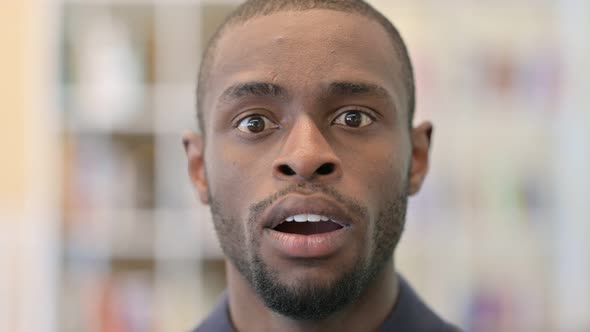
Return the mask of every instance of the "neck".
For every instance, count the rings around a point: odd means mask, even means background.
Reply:
[[[398,291],[398,279],[394,269],[393,257],[391,258],[369,286],[356,301],[341,311],[324,320],[318,321],[297,321],[281,315],[268,309],[243,277],[230,262],[226,262],[228,282],[229,310],[232,322],[237,331],[241,332],[260,331],[284,331],[288,332],[307,331],[377,331],[391,312],[397,299]]]

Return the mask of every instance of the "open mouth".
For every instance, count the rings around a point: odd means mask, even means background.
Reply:
[[[336,231],[342,229],[343,226],[330,218],[322,215],[310,214],[300,214],[288,217],[280,224],[273,228],[275,231],[292,234],[307,235],[321,234]]]

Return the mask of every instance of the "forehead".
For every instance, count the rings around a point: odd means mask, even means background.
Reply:
[[[214,107],[215,100],[224,89],[240,81],[267,81],[279,84],[295,93],[312,91],[319,85],[325,85],[335,81],[363,81],[383,86],[394,98],[399,107],[405,103],[400,67],[391,39],[383,27],[375,21],[361,15],[330,10],[315,9],[306,11],[285,11],[255,18],[228,28],[219,40],[215,49],[208,86],[206,108]]]

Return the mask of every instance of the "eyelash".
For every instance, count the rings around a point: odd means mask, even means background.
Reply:
[[[367,108],[362,107],[358,106],[349,106],[342,109],[340,109],[338,113],[332,118],[331,123],[332,123],[341,116],[349,112],[357,112],[362,113],[369,117],[373,122],[375,122],[379,120],[378,113]]]
[[[376,112],[366,108],[357,106],[349,106],[342,109],[334,116],[332,118],[330,122],[331,126],[339,118],[343,115],[350,112],[358,112],[363,114],[367,116],[373,123],[379,120]],[[232,125],[233,129],[237,129],[243,121],[249,118],[257,116],[261,117],[266,119],[272,123],[278,126],[278,123],[268,116],[260,113],[248,113],[248,114],[241,116],[235,118]],[[250,133],[253,134],[258,134],[256,133]]]

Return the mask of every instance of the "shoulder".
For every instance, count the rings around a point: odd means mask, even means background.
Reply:
[[[464,332],[461,329],[456,326],[448,324],[447,323],[445,329],[441,331],[448,332]]]
[[[201,322],[199,326],[195,328],[192,332],[235,332],[231,323],[229,316],[228,309],[228,305],[227,294],[224,292],[213,309],[205,319]]]
[[[400,276],[399,279],[399,293],[397,302],[390,315],[385,322],[380,332],[397,331],[432,332],[460,332],[460,329],[446,322],[424,303],[421,298],[417,295],[408,283]]]

